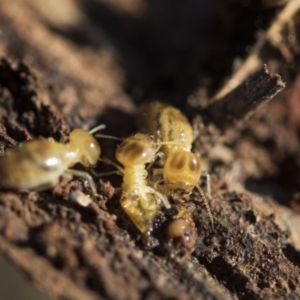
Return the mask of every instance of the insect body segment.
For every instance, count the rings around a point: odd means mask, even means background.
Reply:
[[[198,182],[201,175],[201,162],[198,156],[191,152],[183,150],[176,150],[171,152],[166,161],[164,166],[163,173],[163,177],[168,190],[172,191],[174,194],[191,193],[193,189]]]
[[[151,162],[156,158],[156,154],[159,148],[157,144],[152,141],[149,136],[142,134],[136,134],[123,141],[116,151],[116,158],[124,167],[123,174],[122,193],[120,201],[122,207],[128,216],[138,229],[143,233],[147,232],[151,228],[153,219],[161,213],[162,202],[165,206],[169,207],[169,204],[165,196],[158,192],[148,185],[146,178],[147,176],[147,172],[144,165]]]
[[[138,124],[141,128],[141,129],[149,134],[154,135],[155,139],[165,142],[169,142],[180,141],[180,143],[174,144],[166,144],[161,149],[166,157],[165,164],[163,170],[163,179],[168,189],[173,196],[179,196],[183,194],[190,193],[199,180],[201,175],[201,162],[199,157],[191,151],[193,139],[193,130],[187,118],[177,109],[164,103],[156,102],[150,102],[141,106],[138,113]]]
[[[69,163],[68,167],[72,167],[74,164],[79,163],[87,167],[95,166],[101,154],[101,150],[99,144],[95,138],[88,132],[82,129],[74,129],[70,134],[69,139],[69,143],[65,144],[66,150],[66,155],[70,157]]]
[[[202,172],[201,161],[196,154],[191,152],[193,137],[193,130],[188,120],[178,109],[166,104],[158,102],[149,102],[140,106],[137,116],[137,122],[142,131],[154,136],[156,140],[166,143],[161,149],[165,157],[165,162],[163,170],[155,170],[154,175],[162,174],[167,193],[169,193],[175,200],[184,201],[190,194],[195,186],[197,187],[202,197],[205,195],[200,188],[199,183]],[[206,208],[209,208],[206,198],[204,198]],[[212,216],[210,210],[208,210],[212,222]],[[210,190],[208,185],[208,192]]]
[[[23,191],[36,190],[44,190],[55,186],[58,182],[61,175],[67,171],[71,174],[83,176],[90,181],[94,194],[96,194],[96,188],[90,175],[83,171],[67,170],[78,162],[87,167],[92,166],[96,164],[100,155],[100,147],[96,139],[87,131],[80,129],[75,129],[70,134],[68,143],[64,144],[51,140],[35,140],[22,143],[15,147],[7,150],[5,154],[0,159],[0,188],[10,189]]]
[[[139,108],[138,115],[138,125],[144,132],[153,135],[157,141],[158,140],[165,142],[172,142],[177,141],[177,144],[171,143],[167,143],[161,147],[161,151],[167,156],[175,150],[180,149],[190,151],[193,140],[193,131],[191,127],[187,118],[177,109],[164,103],[158,102],[148,102],[143,105]]]

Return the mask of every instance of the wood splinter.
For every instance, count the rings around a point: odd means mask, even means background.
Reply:
[[[233,90],[218,101],[211,104],[207,109],[207,114],[210,118],[219,128],[224,129],[249,116],[261,105],[269,101],[270,100],[285,87],[285,83],[281,80],[281,76],[269,71],[265,64],[264,68],[248,78]]]

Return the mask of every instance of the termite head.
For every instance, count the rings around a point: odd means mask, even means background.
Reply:
[[[177,218],[173,220],[170,223],[167,228],[166,235],[169,246],[170,245],[177,248],[184,248],[192,252],[194,251],[195,244],[197,239],[197,234],[195,225],[193,221],[185,218]]]
[[[97,162],[100,156],[101,152],[101,150],[99,144],[93,135],[86,131],[82,129],[75,129],[70,133],[69,138],[69,147],[73,149],[78,151],[78,162],[87,167],[94,166]]]
[[[201,175],[201,162],[199,157],[195,154],[191,152],[183,150],[174,150],[168,157],[165,163],[163,171],[163,175],[166,186],[173,196],[178,196],[190,193],[199,180]]]
[[[143,165],[150,162],[154,160],[156,155],[157,150],[157,146],[153,142],[150,137],[144,134],[138,133],[128,138],[121,143],[116,152],[116,158],[122,165],[126,166],[130,166]]]

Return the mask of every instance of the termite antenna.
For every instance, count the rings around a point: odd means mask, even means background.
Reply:
[[[105,163],[109,165],[111,165],[117,169],[116,171],[112,171],[116,173],[115,174],[123,175],[124,173],[124,169],[116,163],[106,157],[102,157],[104,158],[100,158],[97,160]]]
[[[159,146],[164,145],[182,145],[185,143],[182,141],[167,141],[165,142],[159,141],[155,143],[153,143]]]
[[[100,134],[96,134],[95,137],[105,138],[110,139],[121,141],[123,141],[123,139],[115,137],[115,136]],[[90,134],[93,134],[101,130],[106,128],[106,125],[104,124],[100,124],[89,131]]]
[[[101,124],[93,128],[89,131],[90,134],[94,134],[94,133],[106,128],[106,125],[105,124]]]
[[[97,137],[109,139],[120,141],[123,141],[123,139],[115,137],[115,136],[106,135],[102,134],[96,134],[95,137]]]
[[[95,137],[100,137],[106,139],[116,140],[119,141],[124,141],[121,139],[111,135],[101,134],[95,134]],[[91,134],[93,134],[107,127],[106,126],[105,124],[101,124],[93,128],[88,132]]]
[[[196,186],[197,188],[203,201],[204,201],[204,205],[206,209],[210,220],[213,227],[214,223],[213,218],[209,204],[206,196],[202,189],[197,185]]]

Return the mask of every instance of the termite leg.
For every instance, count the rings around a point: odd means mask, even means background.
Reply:
[[[157,152],[155,156],[155,159],[151,162],[149,163],[146,169],[147,173],[149,173],[149,171],[152,167],[158,157],[161,158],[165,157],[164,153],[162,152]]]
[[[211,181],[210,174],[206,171],[202,171],[201,173],[201,177],[205,177],[206,183],[206,191],[209,198],[211,198],[211,183],[210,179]]]
[[[166,188],[165,184],[163,189],[160,185],[163,184],[164,184],[163,176],[163,169],[161,168],[156,168],[158,169],[154,169],[152,176],[152,180],[147,182],[154,188],[154,190],[161,194],[162,193],[158,192],[159,190],[165,192],[166,192]],[[167,204],[166,207],[168,208]],[[167,202],[169,203],[168,200]]]
[[[112,175],[121,175],[123,174],[119,172],[121,171],[115,170],[116,171],[100,172],[95,172],[94,170],[90,170],[91,173],[96,177],[100,177]]]
[[[91,175],[84,171],[70,169],[65,171],[65,173],[67,173],[75,177],[82,177],[89,181],[90,186],[92,190],[94,196],[102,199],[103,197],[99,194],[97,192],[96,186],[94,181]]]
[[[109,165],[111,165],[117,169],[116,174],[123,175],[124,173],[124,169],[117,164],[111,160],[105,157],[101,158],[100,157],[98,161],[103,162]]]
[[[200,130],[198,128],[194,127],[193,128],[193,137],[192,142],[194,143],[200,134]]]
[[[148,187],[152,193],[156,195],[161,201],[168,210],[171,206],[166,196],[159,192],[155,189],[150,187]]]
[[[94,176],[99,177],[112,175],[116,174],[117,175],[121,175],[121,177],[124,173],[124,169],[109,159],[104,157],[105,158],[100,158],[97,160],[105,163],[109,165],[111,165],[117,169],[117,170],[105,172],[102,172],[98,173],[92,170],[91,171]]]

